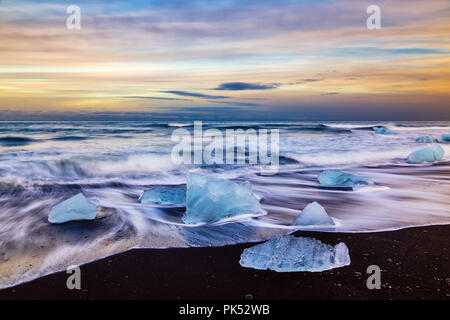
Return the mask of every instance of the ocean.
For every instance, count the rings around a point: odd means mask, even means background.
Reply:
[[[175,144],[170,138],[176,128],[193,129],[193,122],[186,121],[180,122],[73,122],[0,122],[0,288],[7,287],[65,269],[71,265],[79,265],[134,248],[159,248],[219,246],[259,241],[292,231],[291,222],[308,203],[318,201],[336,221],[335,227],[306,227],[302,229],[327,232],[369,232],[393,230],[409,227],[450,223],[450,143],[440,143],[445,151],[444,159],[432,164],[408,164],[406,160],[409,153],[426,145],[416,142],[417,138],[426,135],[439,139],[442,133],[450,133],[450,122],[203,122],[203,129],[279,129],[280,162],[277,175],[262,175],[260,165],[240,164],[207,165],[203,164],[175,164],[170,157]],[[156,186],[171,186],[184,185],[189,170],[236,181],[249,181],[267,215],[255,218],[246,217],[231,222],[197,226],[184,225],[181,218],[186,209],[182,206],[142,204],[137,200],[143,191]],[[88,198],[97,199],[101,209],[97,220],[57,225],[48,224],[47,218],[52,206],[82,191]],[[355,190],[344,187],[322,187],[316,177],[325,169],[337,169],[356,174],[374,181],[375,185]],[[394,134],[376,134],[375,127],[384,127]]]

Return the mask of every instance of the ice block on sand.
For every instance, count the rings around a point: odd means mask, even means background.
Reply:
[[[186,200],[186,187],[175,187],[177,188],[169,187],[164,187],[162,188],[154,188],[150,190],[145,190],[139,199],[141,203],[169,204],[185,204]]]
[[[319,174],[318,179],[321,185],[326,186],[349,186],[354,187],[360,185],[369,185],[374,183],[371,180],[352,174],[336,170],[327,170]]]
[[[445,153],[445,152],[442,147],[438,144],[431,144],[431,145],[420,149],[413,152],[408,156],[408,163],[415,164],[417,164],[427,162],[431,163],[442,159]]]
[[[97,214],[97,206],[94,202],[89,200],[81,193],[80,193],[68,199],[53,207],[48,217],[48,221],[51,223],[63,223],[71,221],[82,220],[92,220],[96,218]]]
[[[350,259],[347,246],[341,242],[335,246],[323,244],[321,241],[315,239],[302,237],[297,237],[290,235],[286,235],[273,238],[264,243],[245,249],[242,254],[240,260],[241,266],[260,270],[271,270],[279,272],[297,272],[302,271],[319,272],[345,266],[350,264]]]
[[[332,218],[329,217],[325,209],[317,202],[313,202],[306,206],[303,211],[300,212],[292,224],[296,226],[321,225],[333,225],[335,224]]]
[[[210,177],[194,173],[188,173],[187,188],[186,212],[182,220],[187,224],[192,224],[216,222],[223,219],[234,217],[240,215],[260,215],[265,214],[261,207],[258,200],[252,192],[251,187],[249,182],[234,182],[224,179]]]

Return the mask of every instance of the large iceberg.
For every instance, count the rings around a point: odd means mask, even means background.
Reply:
[[[258,199],[252,194],[250,183],[248,182],[239,183],[230,181],[225,179],[215,178],[189,172],[187,180],[187,191],[186,212],[182,219],[187,224],[192,224],[216,222],[220,220],[240,215],[261,215],[265,213],[260,206]]]
[[[53,207],[48,217],[48,221],[51,223],[63,223],[71,221],[82,220],[92,220],[96,218],[97,214],[97,205],[93,202],[89,200],[81,193],[80,193],[68,199]]]
[[[450,133],[443,133],[441,137],[442,141],[449,142],[450,142]]]
[[[347,246],[341,242],[335,246],[323,244],[321,241],[315,239],[302,237],[297,237],[289,235],[275,237],[264,243],[245,249],[242,254],[240,260],[240,266],[263,270],[271,270],[279,272],[295,272],[302,271],[319,272],[345,266],[350,264],[350,259]]]
[[[415,164],[423,163],[426,162],[430,162],[430,163],[441,160],[443,157],[445,153],[443,149],[440,145],[436,144],[431,144],[431,145],[420,149],[413,152],[408,156],[408,163]]]
[[[372,129],[376,132],[374,133],[381,134],[394,134],[394,132],[387,129],[388,128],[382,127],[375,127]]]
[[[369,185],[374,183],[371,180],[348,173],[336,170],[327,170],[318,175],[318,179],[321,185],[326,186],[349,186],[354,187],[360,185]]]
[[[438,142],[437,139],[435,139],[430,136],[422,136],[418,138],[417,137],[416,142],[421,143],[431,143]]]
[[[169,204],[185,204],[186,200],[186,187],[181,187],[171,188],[166,187],[162,188],[154,188],[150,190],[145,190],[139,199],[141,203]]]
[[[313,202],[306,206],[303,211],[300,212],[292,224],[295,226],[321,225],[333,225],[335,224],[332,218],[330,218],[324,208],[317,202]]]

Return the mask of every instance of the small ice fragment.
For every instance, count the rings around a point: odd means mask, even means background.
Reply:
[[[371,180],[348,173],[336,170],[327,170],[318,175],[318,179],[321,185],[326,186],[349,186],[354,187],[360,185],[369,185],[374,183]]]
[[[449,142],[450,142],[450,133],[443,133],[441,137],[442,141]]]
[[[422,136],[418,138],[417,137],[416,142],[421,143],[431,143],[438,142],[437,139],[435,139],[430,136]]]
[[[329,217],[325,209],[317,202],[314,202],[307,205],[304,210],[300,212],[292,224],[295,226],[321,225],[333,225],[335,224],[332,218]]]
[[[311,238],[301,237],[298,238],[291,235],[285,235],[273,238],[264,243],[245,249],[241,255],[240,262],[240,266],[262,270],[272,270],[278,272],[297,272],[302,271],[319,272],[350,265],[350,259],[347,246],[341,242],[335,246],[323,244],[321,241]]]
[[[240,183],[218,178],[209,177],[202,175],[189,172],[187,182],[187,191],[186,212],[182,219],[186,224],[209,223],[240,215],[260,215],[265,214],[261,207],[258,200],[251,191],[251,187],[249,182]]]
[[[96,218],[97,214],[97,207],[95,203],[89,200],[81,193],[80,193],[64,201],[53,207],[48,217],[48,221],[51,223],[63,223],[71,221],[82,220],[92,220]]]
[[[374,133],[381,134],[394,134],[394,132],[387,129],[388,128],[382,127],[375,127],[372,129],[376,132]]]
[[[408,163],[415,164],[423,163],[426,162],[430,162],[430,163],[441,160],[444,156],[445,152],[442,147],[438,144],[431,144],[431,145],[420,149],[413,152],[408,156]]]
[[[186,201],[186,187],[175,187],[177,188],[169,187],[163,187],[161,188],[154,188],[150,190],[145,190],[139,199],[141,203],[170,204],[184,204]]]

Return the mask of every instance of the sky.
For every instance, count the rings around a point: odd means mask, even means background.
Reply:
[[[203,120],[450,120],[450,0],[369,0],[348,1],[342,0],[212,0],[59,1],[0,0],[0,120],[150,120],[154,119]],[[374,4],[381,8],[381,29],[369,30],[366,25],[367,7]],[[81,30],[71,30],[66,27],[68,5],[77,5],[81,10]]]

